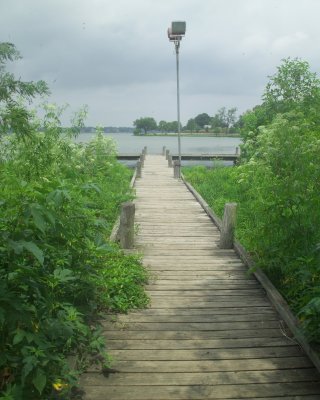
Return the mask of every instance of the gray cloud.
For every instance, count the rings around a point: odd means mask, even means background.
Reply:
[[[175,120],[175,56],[173,46],[166,38],[166,29],[172,20],[178,19],[187,20],[187,33],[181,44],[181,93],[182,117],[185,121],[200,112],[215,113],[220,106],[237,107],[241,112],[259,103],[268,76],[274,73],[282,58],[289,57],[300,57],[310,62],[313,71],[319,70],[320,62],[315,47],[319,37],[320,29],[317,21],[320,10],[320,3],[316,0],[249,0],[204,0],[200,2],[196,0],[112,0],[47,0],[1,0],[0,29],[1,40],[14,42],[25,58],[11,67],[16,74],[27,80],[45,79],[51,87],[52,93],[51,100],[61,103],[68,102],[76,107],[85,104],[89,104],[88,124],[119,125],[129,125],[139,116],[150,115],[158,119]]]

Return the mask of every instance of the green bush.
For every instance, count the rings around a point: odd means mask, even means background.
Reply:
[[[62,129],[50,124],[44,124],[51,127],[22,139],[13,134],[1,141],[3,147],[0,168],[2,192],[0,198],[0,252],[1,256],[0,275],[0,349],[2,356],[0,362],[0,384],[4,399],[32,399],[49,398],[54,382],[64,381],[65,392],[76,383],[76,372],[70,369],[66,360],[68,355],[77,354],[79,370],[90,354],[99,353],[104,358],[104,344],[97,331],[91,327],[90,318],[101,309],[120,311],[146,305],[148,301],[141,285],[148,278],[137,257],[124,255],[116,246],[109,243],[108,238],[118,213],[120,204],[132,198],[129,186],[131,172],[116,161],[114,144],[99,133],[88,146],[76,145],[66,138]],[[46,115],[45,122],[53,117]]]
[[[320,342],[320,249],[319,245],[320,241],[320,174],[319,170],[320,160],[320,145],[319,134],[315,132],[301,119],[301,115],[293,113],[277,117],[272,124],[262,129],[258,137],[258,150],[248,163],[234,168],[217,168],[210,170],[200,167],[183,171],[187,178],[203,196],[216,213],[222,218],[224,204],[231,201],[238,203],[236,236],[253,256],[258,266],[262,267],[287,300],[294,311],[300,319],[307,335],[311,341]]]
[[[317,75],[311,72],[308,63],[299,59],[288,59],[283,60],[275,75],[271,76],[263,95],[263,102],[244,114],[241,119],[241,134],[243,141],[241,159],[242,165],[235,168],[216,169],[210,172],[193,170],[186,172],[187,177],[203,195],[211,207],[221,215],[224,202],[236,201],[239,205],[236,235],[253,256],[258,266],[262,267],[287,300],[301,322],[309,341],[320,342],[320,168],[320,122],[319,118],[320,90],[320,81]]]
[[[129,200],[133,197],[129,184],[132,173],[116,161],[114,143],[104,137],[100,130],[94,140],[86,146],[73,143],[71,139],[79,134],[86,113],[85,109],[73,117],[72,129],[61,128],[60,119],[63,109],[46,104],[41,121],[23,102],[30,102],[35,96],[49,93],[45,82],[23,82],[6,71],[5,64],[21,57],[12,43],[0,43],[0,178],[1,183],[0,210],[0,398],[4,400],[27,400],[69,398],[79,374],[91,358],[103,364],[109,362],[96,320],[100,310],[123,311],[145,305],[148,300],[141,286],[147,279],[146,273],[137,257],[124,255],[116,245],[111,245],[108,239],[122,202]],[[73,368],[68,360],[70,356],[75,360]]]

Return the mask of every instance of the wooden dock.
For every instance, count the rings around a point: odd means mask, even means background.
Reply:
[[[138,228],[136,247],[144,252],[144,263],[151,268],[153,277],[147,289],[151,299],[151,305],[149,309],[118,316],[115,323],[111,318],[103,323],[108,349],[113,358],[113,371],[105,376],[92,370],[82,376],[82,384],[86,392],[85,400],[207,400],[211,399],[310,400],[320,399],[319,373],[290,335],[255,278],[247,275],[247,270],[233,250],[219,250],[219,232],[202,208],[182,182],[173,178],[172,170],[162,156],[147,156],[142,178],[136,181],[136,221]]]
[[[214,153],[211,153],[213,154],[182,154],[181,156],[181,160],[184,161],[208,161],[217,160],[230,161],[237,162],[241,156],[238,154]],[[119,154],[117,157],[118,160],[137,160],[140,158],[140,154]],[[179,158],[178,154],[173,154],[172,157],[173,160],[178,160]]]

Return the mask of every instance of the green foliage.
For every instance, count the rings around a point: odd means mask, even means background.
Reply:
[[[198,114],[194,119],[195,122],[199,127],[204,128],[205,125],[209,125],[210,123],[210,116],[206,113],[200,113],[202,114]]]
[[[136,128],[136,129],[143,130],[146,135],[148,131],[155,130],[157,129],[157,124],[153,117],[143,117],[134,121],[133,124]]]
[[[226,133],[228,133],[230,128],[236,125],[236,116],[237,108],[226,109],[226,107],[221,107],[218,111],[211,119],[211,123],[212,127],[217,128],[226,128]]]
[[[108,308],[113,311],[123,311],[145,305],[148,301],[140,284],[146,281],[146,275],[138,259],[125,255],[107,240],[122,202],[133,197],[128,188],[131,174],[124,166],[118,164],[114,156],[114,145],[100,134],[86,147],[76,145],[64,138],[57,136],[51,129],[42,133],[32,135],[24,139],[23,146],[16,136],[11,137],[6,146],[6,154],[12,156],[2,161],[0,175],[2,183],[0,226],[1,279],[0,302],[0,320],[1,326],[0,345],[2,357],[0,370],[7,370],[16,387],[20,387],[24,398],[42,398],[43,393],[49,393],[52,383],[60,379],[72,386],[75,382],[75,376],[66,363],[66,355],[75,352],[81,362],[88,357],[88,353],[103,352],[103,343],[96,338],[96,333],[86,323],[88,316],[102,308]],[[37,153],[37,159],[32,166],[32,158],[37,147],[47,151]]]
[[[162,121],[159,122],[159,126],[158,127],[161,132],[167,132],[165,133],[172,132],[178,132],[178,123],[177,121],[167,122],[162,120]],[[181,129],[181,126],[180,127]]]
[[[262,97],[263,103],[244,113],[241,117],[241,136],[243,140],[242,151],[242,159],[245,163],[254,155],[258,147],[258,138],[261,128],[270,124],[276,118],[278,114],[284,114],[293,111],[307,119],[309,124],[320,126],[320,120],[318,111],[320,104],[320,81],[316,75],[310,71],[310,67],[308,63],[297,58],[294,59],[288,58],[283,60],[281,65],[277,69],[277,73],[270,77],[270,80],[266,86],[264,93]]]
[[[133,195],[129,187],[131,172],[116,160],[114,143],[103,136],[99,129],[95,138],[86,146],[71,141],[83,125],[85,110],[74,116],[72,129],[63,129],[59,123],[60,111],[48,104],[43,119],[39,121],[29,111],[27,122],[28,131],[25,136],[18,120],[17,130],[0,137],[0,179],[1,183],[0,208],[0,398],[17,400],[65,398],[77,381],[77,376],[91,358],[107,364],[104,341],[94,323],[94,319],[101,310],[122,311],[145,305],[148,301],[141,287],[147,276],[138,258],[124,255],[116,246],[109,243],[108,239],[122,202],[132,199]],[[11,44],[0,48],[7,50],[2,60],[13,58],[16,53]],[[11,107],[3,101],[1,111],[2,117]],[[75,370],[68,363],[68,356],[76,357]]]
[[[140,258],[134,255],[123,257],[123,254],[117,250],[109,253],[108,258],[109,263],[108,268],[103,269],[96,283],[100,288],[100,294],[104,303],[110,311],[115,311],[126,312],[131,309],[139,308],[143,308],[149,303],[149,299],[145,293],[142,284],[147,283],[148,275],[146,270],[142,269]]]
[[[195,119],[191,118],[193,119],[189,119],[185,128],[183,129],[191,131],[192,132],[196,131],[200,129],[196,122],[195,123]]]
[[[241,117],[243,143],[242,148],[242,165],[235,168],[216,169],[211,171],[197,169],[186,172],[187,177],[195,186],[215,211],[222,216],[224,202],[236,201],[239,205],[236,235],[250,252],[258,265],[264,269],[273,282],[285,297],[300,320],[303,328],[310,341],[320,343],[320,169],[320,122],[318,113],[320,98],[320,79],[311,71],[308,63],[298,59],[285,59],[275,75],[271,77],[263,96],[263,103]]]
[[[5,66],[7,61],[14,61],[21,58],[20,54],[12,43],[0,42],[0,136],[5,134],[10,131],[14,131],[15,133],[23,136],[25,135],[29,135],[32,129],[31,125],[32,113],[25,108],[21,100],[22,99],[29,101],[38,95],[48,94],[48,87],[44,81],[32,82],[24,82],[19,79],[16,79],[12,73],[7,72]]]
[[[308,109],[314,102],[318,100],[319,94],[319,89],[320,81],[315,73],[310,72],[310,68],[309,63],[297,58],[294,59],[289,58],[282,60],[282,64],[277,69],[277,73],[271,77],[267,85],[263,96],[263,100],[272,119],[277,114],[295,110],[300,111]]]

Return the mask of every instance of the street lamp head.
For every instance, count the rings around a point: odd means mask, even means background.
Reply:
[[[168,28],[168,37],[170,41],[180,41],[185,34],[186,30],[186,22],[184,21],[174,21],[171,23],[171,27]]]
[[[186,22],[184,21],[173,21],[171,24],[171,28],[173,36],[174,35],[178,35],[182,36],[185,35],[186,29]]]

